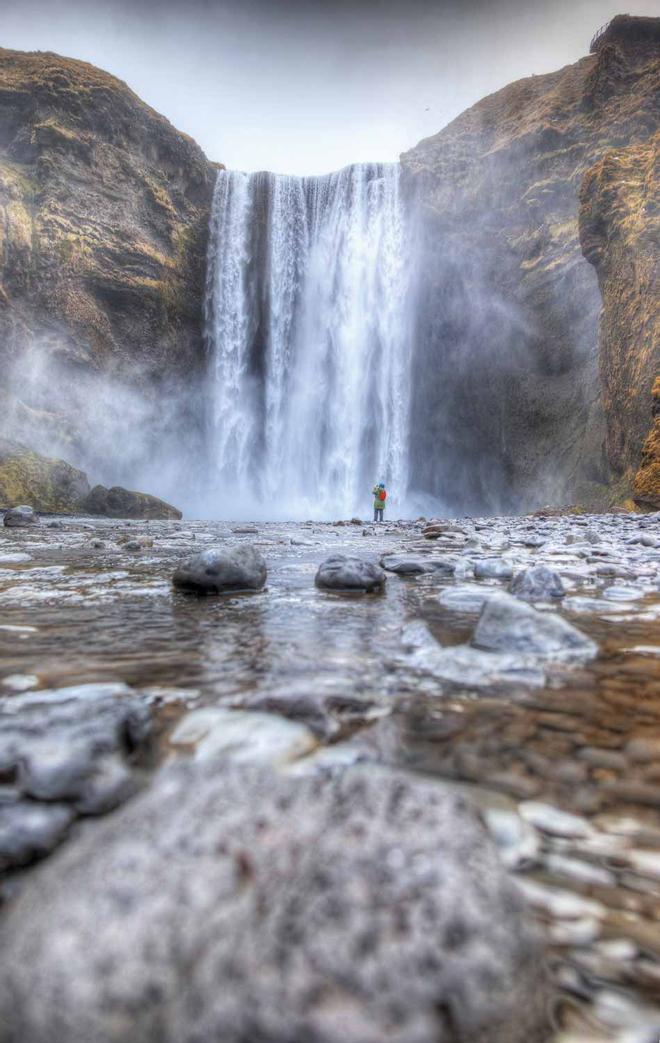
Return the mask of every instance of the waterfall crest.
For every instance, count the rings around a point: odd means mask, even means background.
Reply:
[[[362,515],[370,508],[370,489],[375,481],[386,481],[396,513],[404,512],[408,480],[408,436],[410,388],[410,325],[406,318],[408,268],[405,258],[406,239],[396,164],[359,164],[323,177],[304,177],[219,171],[213,203],[206,296],[206,325],[212,368],[211,476],[217,517],[320,518]]]

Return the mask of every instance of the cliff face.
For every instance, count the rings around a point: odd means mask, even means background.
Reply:
[[[635,500],[642,507],[660,511],[660,377],[656,377],[653,388],[652,425],[642,450],[640,465],[635,477],[633,490]]]
[[[94,466],[121,432],[121,414],[128,443],[130,421],[153,427],[156,441],[162,436],[158,422],[176,380],[200,370],[202,359],[202,297],[208,217],[215,172],[197,145],[138,99],[122,82],[87,64],[46,53],[27,54],[0,49],[0,364],[3,372],[2,413],[13,432],[33,443],[64,450],[69,458]],[[145,445],[127,451],[135,459]]]
[[[658,167],[659,133],[643,144],[612,150],[588,171],[581,185],[580,229],[584,256],[595,266],[602,295],[603,305],[600,333],[600,362],[607,427],[607,451],[613,470],[630,481],[638,466],[649,423],[651,389],[660,370],[660,295],[658,291],[660,268],[660,221]]]
[[[611,480],[635,464],[648,423],[651,376],[654,366],[649,302],[653,267],[649,203],[652,190],[651,137],[656,129],[660,20],[616,18],[594,54],[556,73],[520,81],[479,102],[441,132],[402,156],[406,188],[418,205],[420,256],[417,353],[416,456],[425,461],[418,482],[463,510],[514,510],[549,502],[607,502]],[[605,305],[599,367],[598,336],[601,296],[595,274],[583,253],[580,238],[580,194],[582,185],[582,237],[587,258],[596,263]],[[608,237],[616,225],[616,246]],[[613,201],[615,216],[605,216]]]

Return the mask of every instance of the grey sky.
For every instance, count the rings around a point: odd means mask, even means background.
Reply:
[[[439,129],[466,107],[514,79],[559,68],[587,53],[592,32],[622,8],[618,0],[372,0],[128,0],[0,0],[0,46],[28,50],[51,50],[92,62],[125,80],[146,101],[197,140],[209,156],[233,168],[298,173],[322,173],[356,161],[396,159],[399,153]],[[658,0],[636,0],[632,14],[658,14]]]

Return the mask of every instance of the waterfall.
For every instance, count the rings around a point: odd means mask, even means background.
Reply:
[[[388,504],[398,515],[406,510],[410,381],[410,355],[405,235],[397,164],[359,164],[319,178],[219,171],[213,203],[206,296],[206,325],[211,361],[212,405],[209,469],[216,517],[324,518],[366,515],[374,482],[385,481],[389,491]]]

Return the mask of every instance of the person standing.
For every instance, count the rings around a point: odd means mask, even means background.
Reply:
[[[385,507],[385,503],[387,495],[384,483],[382,482],[372,488],[372,493],[374,496],[374,522],[382,522]]]

